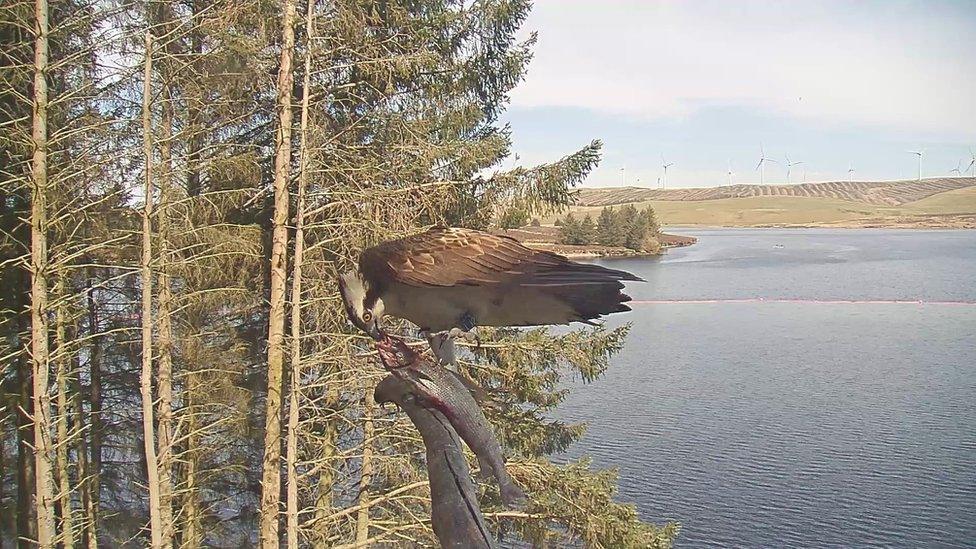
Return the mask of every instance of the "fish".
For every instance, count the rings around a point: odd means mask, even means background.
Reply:
[[[461,451],[460,440],[457,434],[444,415],[438,410],[422,406],[412,391],[412,385],[391,374],[378,383],[374,391],[374,400],[378,403],[392,402],[404,410],[422,436],[426,450],[428,475],[431,493],[431,518],[432,528],[443,548],[463,548],[490,549],[494,547],[492,536],[486,525],[478,502],[476,489],[471,479],[467,463]]]
[[[502,449],[491,427],[475,399],[456,374],[440,365],[424,358],[422,354],[409,347],[403,339],[385,334],[376,344],[378,353],[385,368],[401,380],[409,384],[413,393],[420,398],[423,404],[439,411],[450,423],[459,436],[476,455],[482,475],[494,477],[499,489],[502,503],[509,508],[520,508],[525,505],[526,497],[524,491],[515,483],[505,468]]]

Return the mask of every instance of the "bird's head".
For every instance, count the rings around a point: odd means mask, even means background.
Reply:
[[[379,320],[384,314],[383,300],[370,295],[368,284],[360,275],[358,271],[352,270],[342,275],[339,279],[340,290],[348,317],[353,324],[371,336],[375,340],[382,340],[384,335],[379,326]]]

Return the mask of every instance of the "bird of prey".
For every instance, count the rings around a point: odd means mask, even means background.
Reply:
[[[386,314],[411,321],[427,334],[456,334],[470,331],[477,326],[531,326],[582,322],[591,324],[603,315],[631,310],[625,303],[631,298],[620,291],[623,287],[622,281],[642,281],[633,274],[596,265],[577,263],[557,254],[528,248],[512,238],[469,229],[453,228],[435,228],[428,231],[381,243],[362,252],[357,268],[340,276],[340,288],[348,315],[356,325],[376,339],[383,338],[379,323]]]

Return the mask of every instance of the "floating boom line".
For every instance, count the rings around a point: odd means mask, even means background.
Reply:
[[[686,304],[733,304],[766,303],[811,304],[845,305],[850,304],[876,304],[909,305],[963,306],[976,306],[976,301],[906,300],[878,300],[806,299],[774,298],[739,298],[735,299],[711,299],[645,300],[631,300],[628,305]]]

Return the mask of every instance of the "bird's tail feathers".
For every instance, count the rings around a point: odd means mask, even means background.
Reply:
[[[562,285],[548,288],[547,291],[567,304],[577,315],[577,320],[589,324],[607,314],[618,312],[626,312],[632,309],[623,303],[632,299],[619,291],[618,282],[601,285],[592,284]]]

